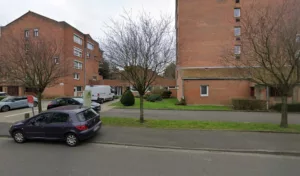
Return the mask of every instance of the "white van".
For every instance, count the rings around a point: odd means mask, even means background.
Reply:
[[[99,103],[103,103],[104,101],[113,100],[114,98],[114,93],[112,93],[111,88],[110,86],[106,85],[96,85],[92,86],[87,86],[86,85],[85,90],[91,90],[92,96],[92,101],[95,101]]]

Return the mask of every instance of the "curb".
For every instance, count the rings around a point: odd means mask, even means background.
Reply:
[[[264,150],[254,150],[234,149],[225,149],[205,148],[191,148],[183,147],[165,146],[149,145],[133,144],[125,143],[111,142],[107,141],[107,142],[100,141],[97,141],[93,142],[89,142],[91,143],[98,144],[115,145],[122,146],[141,147],[147,148],[162,149],[182,150],[201,151],[212,152],[225,153],[223,152],[230,153],[238,153],[257,154],[272,155],[289,156],[293,156],[300,157],[300,151],[284,151]]]

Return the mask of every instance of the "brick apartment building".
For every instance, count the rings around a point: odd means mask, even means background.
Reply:
[[[247,98],[266,99],[266,87],[257,85],[246,80],[242,80],[238,79],[233,67],[224,66],[220,61],[222,52],[224,45],[231,46],[233,50],[239,50],[239,44],[236,38],[240,37],[241,33],[240,20],[242,10],[253,1],[251,0],[176,0],[176,24],[177,46],[177,87],[178,85],[177,98],[185,97],[187,104],[217,104],[224,105],[231,104],[232,98]],[[293,96],[288,98],[288,102],[293,102],[300,101],[300,87],[295,88]],[[270,102],[276,102],[280,101],[280,97],[276,97],[274,90],[270,89]],[[272,4],[275,1],[271,0]]]
[[[61,79],[60,83],[52,87],[47,88],[44,93],[44,97],[67,96],[80,96],[84,89],[85,83],[88,84],[89,80],[100,80],[103,78],[98,73],[98,69],[99,63],[102,59],[102,52],[99,48],[99,44],[88,34],[83,33],[66,22],[62,21],[59,22],[30,11],[5,26],[0,27],[0,46],[1,44],[1,39],[8,37],[8,33],[18,36],[23,35],[26,37],[37,37],[41,36],[45,37],[54,38],[62,42],[63,50],[62,54],[60,56],[59,60],[67,60],[73,65],[69,75]],[[4,91],[11,95],[22,95],[30,93],[30,89],[11,82],[5,82],[0,85],[0,91]]]

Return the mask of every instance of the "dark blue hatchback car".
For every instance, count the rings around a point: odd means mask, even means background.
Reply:
[[[14,138],[15,142],[22,143],[26,141],[26,139],[38,139],[57,140],[61,140],[65,141],[67,145],[71,146],[75,146],[82,140],[87,139],[93,136],[101,127],[102,123],[100,119],[100,115],[90,108],[80,108],[80,106],[62,106],[64,107],[55,108],[37,115],[24,121],[18,122],[12,125],[9,131],[10,135]]]

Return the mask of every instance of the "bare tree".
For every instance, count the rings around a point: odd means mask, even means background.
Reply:
[[[164,77],[166,78],[175,79],[176,66],[174,62],[171,63],[165,68],[164,73]]]
[[[16,83],[25,87],[31,88],[36,91],[38,99],[38,109],[40,113],[42,110],[41,101],[42,95],[46,87],[52,86],[58,83],[58,80],[68,74],[68,63],[62,60],[60,60],[62,55],[62,46],[60,42],[55,40],[56,39],[45,38],[41,36],[33,38],[34,37],[28,38],[22,36],[9,35],[2,39],[1,47],[0,60],[3,65],[2,69],[3,73],[7,76],[7,81]]]
[[[264,85],[270,87],[275,87],[281,97],[282,103],[281,113],[282,114],[280,127],[288,127],[287,102],[287,98],[291,93],[299,81],[299,68],[300,35],[299,0],[279,0],[275,3],[261,4],[254,1],[248,8],[243,9],[243,12],[241,20],[241,32],[242,30],[241,40],[239,44],[235,46],[235,49],[227,50],[225,54],[222,56],[223,62],[235,67],[241,77],[246,78],[255,83]]]
[[[114,20],[111,20],[111,25],[107,25],[107,30],[105,31],[106,37],[103,44],[104,53],[106,58],[109,59],[112,65],[120,69],[120,73],[138,92],[140,96],[140,122],[144,123],[143,100],[146,91],[153,82],[158,74],[162,74],[166,65],[175,57],[174,41],[174,32],[172,24],[172,18],[161,16],[161,18],[157,20],[146,13],[141,13],[137,18],[133,18],[130,13],[125,12],[122,16],[122,22],[118,22]]]

